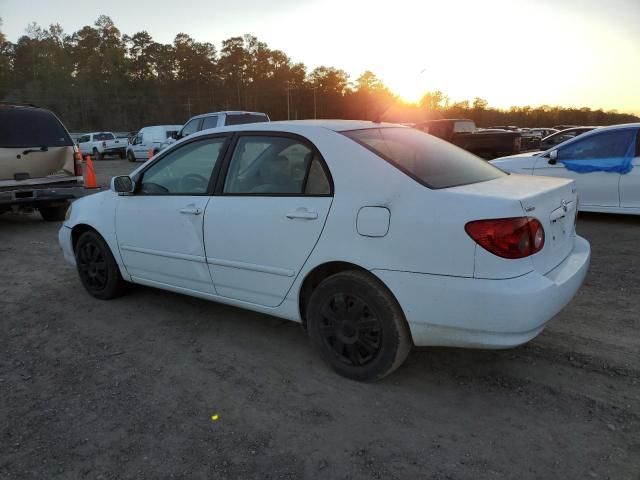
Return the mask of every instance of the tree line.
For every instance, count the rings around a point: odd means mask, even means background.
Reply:
[[[26,28],[26,33],[15,43],[8,41],[0,30],[0,101],[30,103],[52,109],[71,130],[135,130],[145,125],[182,123],[192,115],[217,110],[248,110],[266,112],[272,119],[337,118],[413,122],[431,118],[471,118],[480,126],[512,124],[523,126],[548,126],[560,124],[600,125],[639,121],[638,117],[611,111],[544,106],[538,107],[512,107],[506,110],[492,108],[481,98],[453,103],[441,92],[427,92],[416,105],[403,102],[372,72],[366,71],[353,82],[345,71],[331,66],[321,66],[309,71],[304,64],[295,62],[282,51],[272,49],[253,35],[233,37],[223,41],[219,50],[211,43],[197,41],[185,33],[179,33],[171,44],[157,43],[146,30],[124,36],[108,16],[102,15],[93,24],[68,35],[57,23],[45,28],[33,23]]]

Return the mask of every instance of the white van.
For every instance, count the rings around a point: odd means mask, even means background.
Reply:
[[[148,154],[150,147],[155,155],[160,149],[160,145],[168,139],[179,132],[183,125],[159,125],[145,127],[140,130],[127,147],[127,158],[131,163],[141,159],[148,160]]]

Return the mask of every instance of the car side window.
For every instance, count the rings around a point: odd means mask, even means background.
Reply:
[[[207,193],[209,184],[216,165],[222,156],[227,137],[215,137],[196,141],[187,144],[170,152],[146,170],[143,174],[139,193],[145,195],[202,195]]]
[[[241,136],[238,141],[231,160],[225,182],[223,192],[227,194],[254,195],[330,195],[330,183],[317,152],[304,142],[293,138],[285,137],[251,136]]]
[[[213,128],[217,127],[218,120],[218,116],[217,115],[213,115],[213,116],[204,117],[201,129],[202,130]]]
[[[194,119],[188,122],[183,128],[181,134],[183,137],[189,135],[198,131],[198,126],[200,122],[200,118],[196,119]]]
[[[621,130],[604,132],[578,140],[569,145],[562,147],[558,149],[558,160],[585,160],[615,158],[621,158],[627,156],[630,144],[635,138],[636,130],[630,129],[625,129]]]

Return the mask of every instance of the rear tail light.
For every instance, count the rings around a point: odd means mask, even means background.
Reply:
[[[579,205],[579,195],[576,195],[575,215],[574,218],[574,230],[575,230],[577,226],[577,222]]]
[[[82,176],[83,174],[82,163],[82,154],[78,147],[79,146],[74,146],[73,149],[74,168],[74,172],[75,176]]]
[[[515,217],[511,218],[495,219],[473,221],[465,224],[465,230],[471,238],[488,251],[503,258],[514,259],[523,258],[537,253],[544,247],[545,235],[542,224],[536,219],[532,217]]]

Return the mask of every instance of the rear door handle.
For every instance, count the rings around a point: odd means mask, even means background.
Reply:
[[[202,209],[193,207],[186,207],[182,209],[181,208],[180,213],[184,214],[199,215],[202,213]]]
[[[289,219],[297,219],[314,220],[318,218],[317,212],[310,211],[305,208],[300,208],[288,213],[285,216]]]

